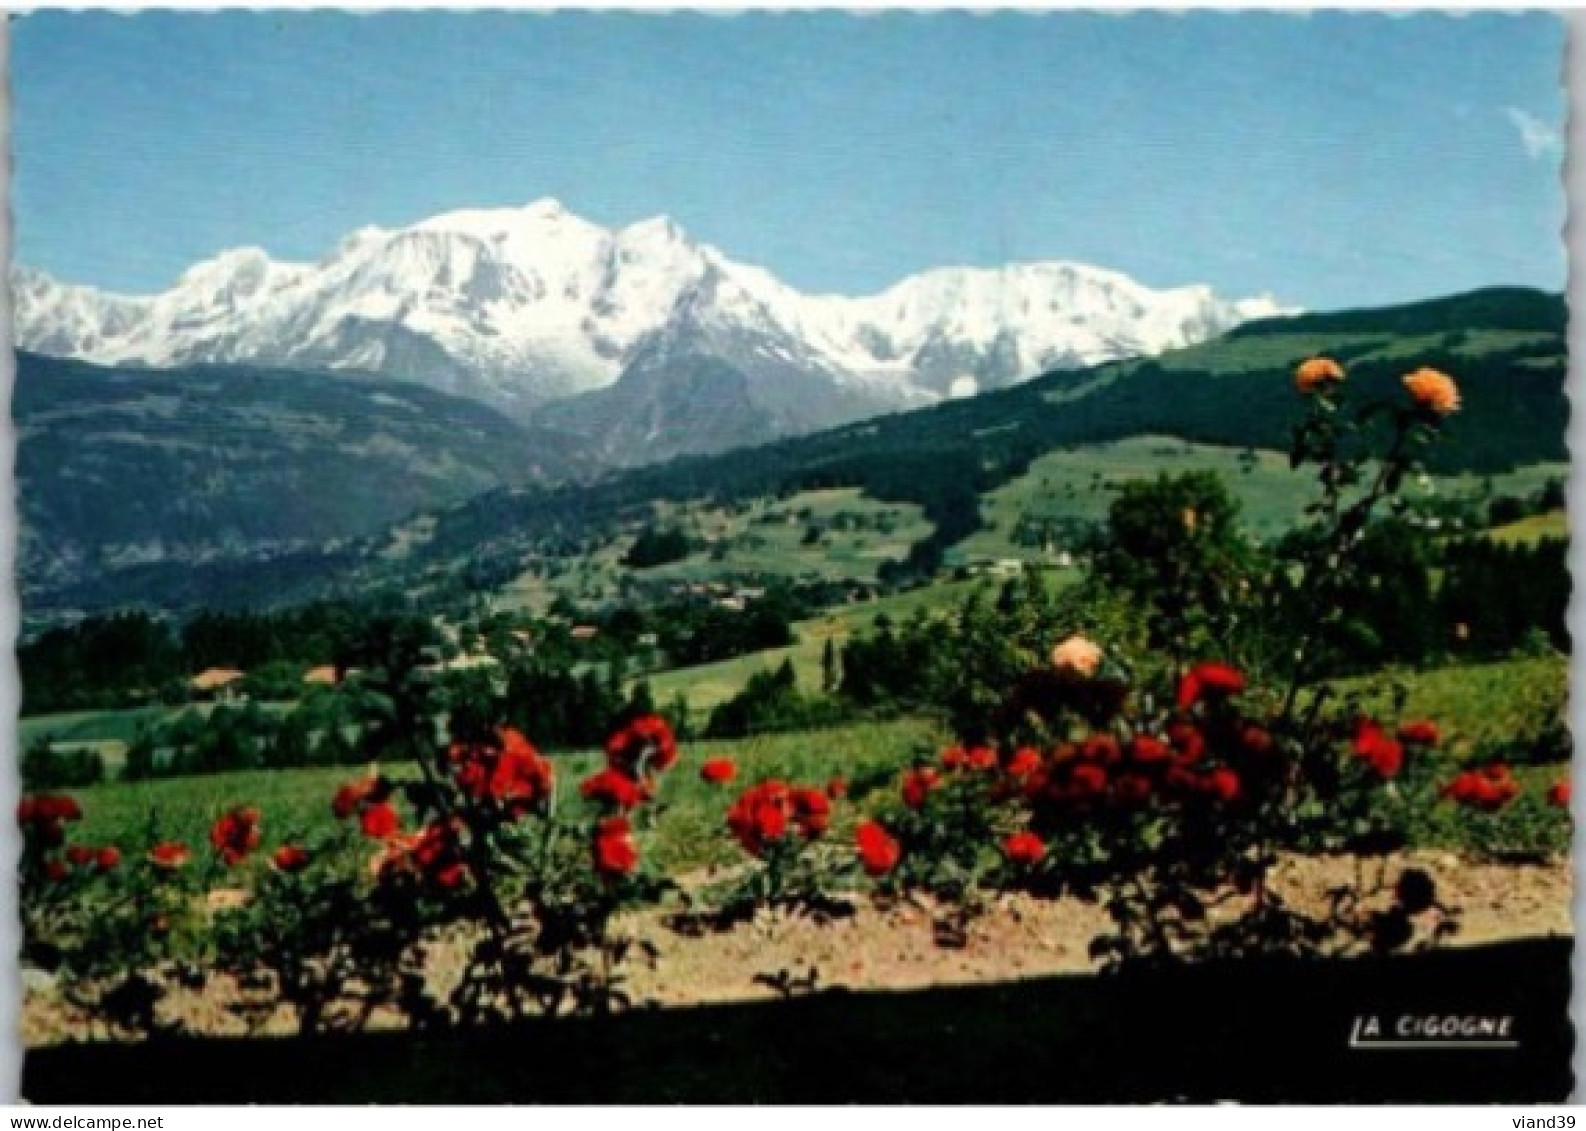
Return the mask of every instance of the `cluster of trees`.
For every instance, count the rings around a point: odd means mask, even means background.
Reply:
[[[36,791],[80,788],[97,784],[106,779],[106,768],[104,758],[97,750],[88,748],[58,749],[49,736],[44,736],[29,745],[22,755],[20,767],[21,780],[25,791]]]
[[[796,673],[790,661],[784,661],[778,668],[753,674],[742,692],[716,708],[711,714],[705,730],[705,737],[727,739],[780,731],[805,730],[841,722],[851,714],[843,704],[828,697],[805,693],[798,686]]]
[[[630,568],[641,569],[656,567],[685,559],[691,551],[692,545],[686,532],[677,527],[661,528],[650,526],[641,532],[623,559],[624,564]]]
[[[359,764],[361,756],[357,740],[360,705],[347,694],[318,689],[293,710],[268,710],[253,702],[237,706],[219,705],[210,710],[189,709],[160,724],[141,729],[128,747],[121,779],[131,781],[168,777],[265,769],[290,769],[308,766]]]
[[[1562,539],[1544,539],[1535,543],[1506,545],[1485,539],[1466,539],[1448,545],[1442,555],[1443,577],[1432,618],[1444,634],[1453,634],[1455,649],[1480,656],[1500,656],[1521,647],[1544,643],[1562,651],[1570,647],[1566,619],[1571,587],[1567,561],[1567,542]]]
[[[792,644],[794,639],[791,621],[796,612],[786,601],[769,596],[749,603],[742,612],[699,603],[677,607],[658,620],[656,629],[660,647],[673,666],[687,667]]]
[[[499,715],[547,749],[586,749],[599,746],[606,737],[611,720],[627,712],[641,712],[651,706],[649,688],[641,682],[631,695],[625,691],[620,665],[610,665],[603,671],[590,665],[581,671],[535,657],[509,668],[504,695],[498,705]],[[482,690],[477,693],[481,698],[490,698],[490,692]]]
[[[70,710],[107,708],[125,705],[137,695],[183,695],[186,689],[172,686],[189,673],[178,639],[168,624],[143,613],[123,613],[89,618],[73,626],[53,629],[17,648],[22,695],[21,713],[25,715]]]
[[[188,698],[187,678],[211,666],[251,671],[278,665],[273,673],[266,671],[260,677],[276,684],[314,664],[346,664],[373,622],[392,615],[390,608],[375,602],[318,602],[283,611],[264,613],[202,612],[181,624],[137,611],[90,617],[75,624],[52,629],[18,647],[23,714],[121,707],[149,701],[180,703]]]

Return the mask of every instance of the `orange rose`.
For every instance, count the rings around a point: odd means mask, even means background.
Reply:
[[[1299,364],[1295,372],[1295,386],[1302,395],[1310,395],[1345,381],[1345,371],[1335,360],[1323,357],[1316,357]]]
[[[1093,676],[1100,667],[1103,653],[1099,646],[1080,635],[1073,635],[1055,647],[1051,655],[1052,666],[1062,675],[1076,678],[1087,679]]]
[[[1461,399],[1457,385],[1448,375],[1430,368],[1422,368],[1403,377],[1403,383],[1417,405],[1441,416],[1449,415],[1461,408]]]

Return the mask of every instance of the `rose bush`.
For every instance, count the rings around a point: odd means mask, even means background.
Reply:
[[[161,1031],[158,1005],[172,987],[224,982],[224,997],[250,1026],[288,1014],[303,1032],[359,1029],[380,1014],[423,1026],[565,1011],[600,1012],[625,1005],[620,969],[633,945],[612,928],[622,909],[658,900],[669,885],[643,869],[644,812],[661,774],[676,761],[676,744],[663,720],[641,717],[626,721],[611,737],[608,766],[582,784],[579,804],[557,807],[555,768],[522,735],[508,728],[456,736],[417,764],[418,776],[399,779],[376,770],[342,785],[329,800],[335,831],[311,836],[291,829],[275,844],[266,843],[267,815],[247,803],[228,807],[210,827],[211,856],[199,861],[185,844],[157,839],[147,854],[127,864],[116,847],[67,844],[66,826],[82,817],[74,799],[56,795],[25,798],[18,815],[25,833],[24,900],[30,963],[55,971],[71,1001],[125,1033]],[[467,958],[456,984],[440,997],[427,959],[439,947],[462,947]]]
[[[918,886],[965,903],[986,884],[1041,893],[1072,892],[1104,899],[1116,929],[1095,942],[1093,953],[1115,963],[1267,949],[1308,953],[1364,946],[1395,946],[1452,932],[1456,920],[1433,897],[1405,899],[1399,884],[1386,907],[1368,907],[1369,899],[1391,894],[1383,883],[1338,891],[1324,914],[1289,907],[1270,883],[1270,872],[1283,852],[1343,851],[1378,856],[1399,847],[1443,795],[1488,814],[1512,802],[1518,786],[1505,769],[1472,770],[1446,782],[1434,754],[1441,736],[1434,720],[1412,719],[1397,726],[1372,716],[1358,699],[1312,681],[1318,656],[1342,645],[1348,587],[1358,581],[1358,551],[1375,509],[1392,501],[1460,397],[1452,378],[1424,368],[1406,378],[1408,405],[1370,404],[1351,416],[1344,405],[1347,376],[1341,364],[1318,357],[1299,366],[1295,382],[1311,409],[1296,433],[1291,463],[1316,466],[1321,493],[1310,526],[1271,570],[1268,599],[1281,606],[1274,621],[1299,626],[1268,667],[1274,679],[1255,681],[1234,663],[1194,658],[1188,649],[1218,640],[1238,614],[1225,588],[1207,589],[1207,573],[1222,562],[1227,578],[1258,567],[1236,555],[1217,556],[1204,541],[1209,519],[1189,504],[1176,516],[1143,510],[1127,534],[1152,554],[1102,560],[1124,585],[1135,585],[1152,610],[1151,654],[1127,657],[1079,635],[1060,642],[1051,650],[1050,665],[1024,673],[981,729],[987,744],[944,752],[938,764],[912,766],[898,784],[898,805],[859,827],[857,849],[864,871],[884,890]],[[1371,454],[1374,422],[1387,421],[1383,454]],[[1170,565],[1148,583],[1140,570],[1146,560]],[[1161,538],[1148,525],[1153,520],[1174,528]]]

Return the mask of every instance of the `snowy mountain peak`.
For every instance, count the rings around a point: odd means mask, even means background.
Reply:
[[[543,197],[524,205],[523,212],[532,216],[553,219],[570,215],[567,209],[558,199],[551,197]]]
[[[691,242],[684,231],[670,216],[659,215],[629,225],[618,232],[618,241],[628,245],[661,245]]]
[[[187,268],[171,289],[153,296],[126,296],[63,283],[23,266],[15,269],[17,340],[22,349],[101,362],[169,366],[197,362],[246,362],[297,367],[366,369],[443,388],[523,415],[549,402],[616,386],[643,355],[647,388],[656,387],[656,343],[666,342],[665,356],[713,359],[740,372],[761,401],[778,404],[789,426],[913,405],[1024,380],[1045,370],[1147,354],[1195,343],[1249,319],[1283,312],[1269,297],[1227,301],[1202,284],[1153,290],[1116,271],[1063,261],[924,270],[869,296],[807,295],[692,238],[671,217],[657,216],[613,230],[588,222],[551,197],[514,207],[456,210],[398,229],[364,227],[347,235],[317,264],[281,262],[257,246],[231,249]],[[826,399],[830,410],[792,411],[795,397]]]

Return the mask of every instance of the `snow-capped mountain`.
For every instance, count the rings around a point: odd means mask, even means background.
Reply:
[[[102,363],[172,367],[207,361],[372,371],[475,398],[523,418],[552,402],[604,391],[587,406],[557,408],[553,415],[598,427],[647,415],[662,433],[681,422],[656,417],[703,406],[678,401],[670,372],[686,387],[707,363],[717,377],[706,384],[719,397],[729,386],[759,433],[784,434],[1010,384],[1047,370],[1154,353],[1204,340],[1243,321],[1283,312],[1270,298],[1224,300],[1202,285],[1155,291],[1113,271],[1065,263],[929,270],[873,296],[806,295],[693,239],[664,217],[612,231],[583,220],[550,199],[520,208],[450,212],[400,230],[361,228],[316,264],[275,262],[258,248],[232,250],[189,268],[169,291],[150,296],[126,296],[59,282],[25,267],[14,272],[16,339],[22,349]]]

